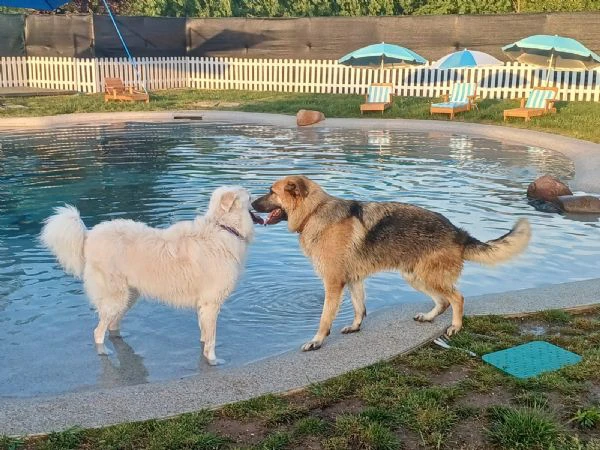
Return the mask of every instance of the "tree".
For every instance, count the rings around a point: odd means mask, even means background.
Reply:
[[[228,17],[233,15],[231,0],[147,0],[143,1],[127,0],[111,0],[116,3],[121,3],[114,10],[117,14],[128,15],[163,16],[172,17]],[[91,12],[101,12],[92,8]],[[98,0],[91,0],[92,4]]]
[[[98,14],[107,14],[104,4],[101,0],[74,0],[60,7],[58,12],[78,12],[85,13],[90,12]],[[107,2],[112,11],[117,14],[122,14],[127,12],[131,5],[135,3],[135,0],[107,0]]]
[[[257,17],[277,17],[282,15],[283,11],[279,4],[279,0],[237,0],[238,6],[239,7],[235,8],[236,16]]]
[[[110,7],[118,15],[135,15],[189,17],[287,17],[409,15],[440,14],[474,14],[520,12],[585,11],[600,11],[600,0],[142,0],[108,0]],[[106,13],[102,0],[75,0],[57,11],[60,12],[89,12],[101,14]],[[0,8],[0,13],[16,12],[24,13],[29,10]]]
[[[473,14],[496,13],[506,13],[514,11],[510,0],[429,0],[424,4],[413,12],[413,14]]]
[[[331,16],[333,12],[332,9],[332,2],[329,0],[283,0],[281,7],[283,11],[283,15],[295,17],[300,16],[300,17],[323,16]]]
[[[397,2],[398,14],[411,15],[415,13],[419,8],[423,7],[427,0],[398,0]]]
[[[334,0],[334,4],[332,9],[335,15],[348,16],[364,16],[387,15],[393,15],[396,11],[398,9],[395,4],[395,0]]]
[[[522,12],[542,12],[563,11],[567,12],[582,11],[600,11],[600,0],[521,0]]]

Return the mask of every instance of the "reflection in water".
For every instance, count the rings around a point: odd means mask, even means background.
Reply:
[[[99,387],[105,388],[117,386],[133,385],[147,383],[149,373],[143,362],[144,358],[135,354],[134,350],[126,343],[122,336],[118,336],[110,335],[108,338],[116,354],[105,356],[98,357],[101,363],[102,369],[97,383]],[[113,361],[116,356],[117,361]]]
[[[596,214],[591,214],[569,213],[563,213],[565,218],[570,219],[568,220],[578,221],[584,223],[596,223],[600,222],[600,215]]]
[[[555,214],[563,213],[559,206],[551,202],[544,201],[544,200],[528,198],[528,204],[537,210],[544,213]],[[588,221],[590,218],[588,215]]]
[[[451,136],[449,143],[449,153],[452,158],[463,161],[471,159],[473,156],[473,142],[469,137],[465,136]]]
[[[391,133],[387,130],[369,130],[367,133],[367,144],[375,146],[379,146],[380,150],[384,146],[389,147],[391,143]]]
[[[161,124],[128,123],[1,134],[2,154],[0,168],[0,396],[29,396],[185,377],[209,369],[202,362],[195,311],[176,309],[149,301],[141,301],[125,316],[122,326],[128,337],[108,345],[114,352],[108,358],[96,356],[91,334],[97,320],[78,280],[64,274],[50,254],[36,243],[42,220],[52,213],[52,208],[67,202],[78,207],[87,226],[118,217],[143,221],[161,228],[203,212],[213,189],[224,184],[242,184],[255,195],[263,193],[274,180],[284,175],[303,173],[317,180],[332,194],[360,200],[403,201],[434,209],[482,239],[495,238],[509,229],[518,215],[530,218],[534,240],[525,255],[513,263],[493,269],[468,264],[460,286],[466,296],[595,277],[599,247],[598,222],[569,220],[566,216],[538,212],[527,203],[525,194],[528,183],[543,172],[568,180],[572,173],[572,164],[562,156],[543,150],[458,135],[407,133],[384,130],[299,129],[193,123]],[[251,246],[244,276],[219,315],[217,351],[230,367],[296,348],[314,333],[322,308],[323,286],[298,246],[297,237],[282,224],[267,228],[257,226],[255,243]],[[410,288],[396,273],[377,275],[367,281],[367,306],[370,311],[407,301],[431,301]],[[333,331],[352,319],[352,307],[345,301]]]

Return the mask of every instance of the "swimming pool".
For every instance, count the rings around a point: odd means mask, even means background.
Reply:
[[[106,342],[115,352],[109,359],[96,356],[91,333],[97,322],[78,281],[64,274],[36,239],[44,219],[54,206],[67,202],[77,205],[88,227],[116,216],[138,220],[162,227],[202,212],[213,189],[224,184],[241,184],[259,196],[277,177],[301,172],[322,184],[330,193],[348,198],[404,201],[435,209],[482,240],[497,237],[509,229],[517,217],[529,217],[533,227],[533,241],[525,256],[498,269],[467,264],[460,286],[466,296],[597,277],[598,223],[538,212],[527,204],[524,193],[529,182],[545,172],[566,180],[573,176],[573,165],[563,156],[539,148],[510,145],[493,140],[456,135],[371,130],[274,128],[269,126],[190,123],[125,123],[0,134],[0,355],[0,396],[32,396],[180,378],[211,369],[202,361],[195,313],[143,300],[123,319],[123,341]],[[217,352],[229,367],[297,348],[314,334],[322,308],[322,286],[298,247],[297,238],[282,225],[258,229],[255,244],[251,247],[246,273],[219,317]],[[371,310],[405,302],[424,302],[428,310],[431,300],[409,288],[397,274],[380,274],[367,282],[367,308]],[[352,320],[351,305],[345,301],[333,330]]]

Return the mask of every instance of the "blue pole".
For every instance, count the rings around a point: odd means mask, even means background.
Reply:
[[[106,0],[102,0],[116,31],[121,42],[125,50],[129,60],[134,68],[138,81],[142,86],[143,90],[147,93],[146,89],[145,84],[141,78],[138,67],[130,52],[120,31],[110,8]]]

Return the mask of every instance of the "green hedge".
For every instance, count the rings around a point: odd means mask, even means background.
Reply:
[[[110,0],[111,7],[120,14],[157,16],[220,17],[276,17],[333,16],[421,15],[430,14],[480,14],[489,13],[573,11],[600,11],[600,0],[144,0]],[[84,3],[92,12],[105,13],[101,0],[76,0],[65,6],[64,11],[81,11]],[[9,9],[0,7],[0,13]]]
[[[600,0],[151,0],[144,2],[130,1],[129,14],[141,14],[189,16],[224,17],[232,16],[253,17],[318,16],[351,16],[382,15],[467,14],[523,12],[576,11],[600,11]]]

